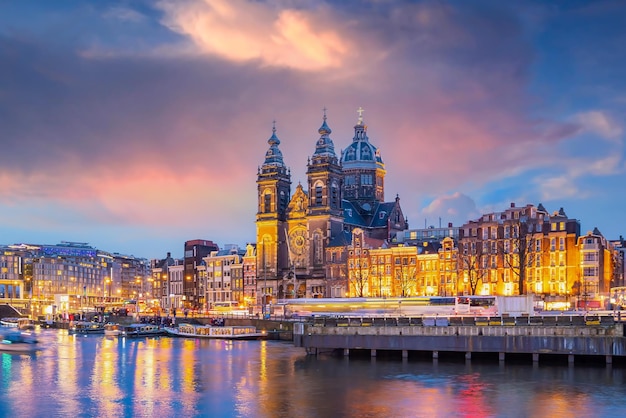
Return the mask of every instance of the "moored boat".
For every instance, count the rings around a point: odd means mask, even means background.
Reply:
[[[121,325],[120,325],[116,323],[106,323],[104,327],[104,332],[105,336],[119,336],[121,332]]]
[[[119,335],[122,337],[129,337],[129,338],[157,336],[166,335],[166,333],[164,329],[157,325],[151,324],[137,323],[132,324],[121,327],[121,331]]]
[[[104,334],[105,327],[104,323],[97,322],[81,321],[77,321],[72,323],[68,331],[71,334],[82,334],[86,335],[97,334]]]
[[[0,352],[23,353],[32,353],[41,349],[38,341],[34,335],[27,333],[23,333],[15,328],[10,330],[3,330],[0,334]]]
[[[258,330],[253,326],[221,326],[199,325],[183,323],[176,327],[166,327],[164,328],[168,335],[180,337],[205,338],[210,339],[253,340],[265,338],[267,333]]]
[[[36,324],[32,319],[25,317],[7,317],[0,319],[0,325],[11,328],[16,328],[20,330],[34,330]]]

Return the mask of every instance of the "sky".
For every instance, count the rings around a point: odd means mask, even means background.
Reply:
[[[582,234],[596,227],[610,240],[625,234],[626,5],[622,0],[505,1],[279,0],[174,0],[162,1],[0,0],[0,243],[56,244],[62,241],[85,242],[101,250],[147,258],[182,257],[185,240],[206,239],[223,246],[255,242],[258,167],[263,163],[274,121],[284,159],[292,174],[292,194],[298,182],[306,186],[306,163],[314,151],[325,108],[337,154],[351,143],[361,106],[370,142],[379,148],[386,167],[385,201],[397,197],[411,228],[463,223],[511,205],[543,204],[550,213],[563,208],[568,216],[580,220]]]

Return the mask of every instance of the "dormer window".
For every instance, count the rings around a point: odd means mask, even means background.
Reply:
[[[379,214],[379,218],[382,219],[384,219],[386,217],[386,213],[385,211],[381,211]]]

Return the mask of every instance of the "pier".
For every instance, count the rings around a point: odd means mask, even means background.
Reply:
[[[443,353],[462,353],[468,361],[476,353],[492,353],[505,362],[507,355],[530,355],[533,362],[538,362],[542,356],[563,356],[573,365],[577,356],[591,356],[603,358],[607,364],[611,364],[614,357],[626,357],[626,340],[623,334],[623,323],[615,321],[612,316],[529,316],[524,317],[493,317],[371,318],[319,318],[314,321],[295,323],[293,330],[295,346],[305,348],[308,354],[318,354],[330,351],[340,351],[349,357],[351,350],[369,350],[373,358],[380,351],[396,351],[405,359],[414,351],[433,353],[431,358],[436,359]]]

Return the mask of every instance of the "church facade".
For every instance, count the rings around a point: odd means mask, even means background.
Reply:
[[[257,241],[256,245],[258,301],[264,306],[279,299],[310,297],[328,297],[327,265],[328,249],[332,247],[347,247],[351,241],[352,231],[357,228],[372,238],[389,241],[397,232],[408,228],[408,224],[402,213],[398,197],[392,202],[384,202],[385,167],[379,149],[369,142],[367,127],[363,122],[362,109],[359,109],[359,119],[354,128],[355,133],[351,144],[338,156],[335,151],[325,111],[313,154],[308,160],[306,170],[307,180],[305,185],[298,184],[291,195],[291,171],[285,164],[275,126],[268,141],[269,146],[263,164],[258,168],[257,181],[258,205],[256,219]]]

